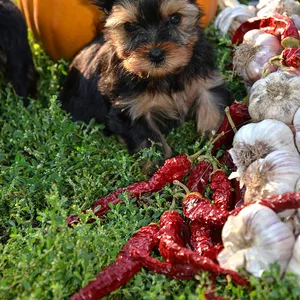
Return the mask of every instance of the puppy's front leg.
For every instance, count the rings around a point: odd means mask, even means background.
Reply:
[[[231,104],[233,100],[231,93],[227,90],[222,78],[215,76],[200,82],[200,87],[199,94],[196,100],[195,106],[196,108],[195,112],[197,125],[197,132],[210,135],[219,128],[224,118],[225,112],[225,108]]]
[[[109,129],[115,134],[121,137],[125,142],[128,148],[130,154],[134,154],[143,148],[147,148],[151,146],[151,141],[153,141],[161,144],[163,147],[157,146],[158,149],[163,152],[165,160],[171,156],[172,152],[170,148],[164,139],[159,129],[151,119],[151,117],[143,116],[133,121],[127,113],[118,108],[114,107],[109,112],[107,124]]]

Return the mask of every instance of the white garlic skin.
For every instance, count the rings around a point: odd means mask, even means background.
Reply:
[[[256,8],[253,6],[240,4],[235,4],[231,3],[231,5],[223,9],[218,15],[216,19],[214,24],[215,28],[219,29],[221,32],[223,36],[228,33],[230,35],[235,32],[239,25],[247,20],[256,16]]]
[[[276,119],[288,125],[292,124],[295,113],[300,106],[299,85],[300,87],[300,77],[291,75],[286,72],[277,71],[270,74],[264,78],[262,78],[255,82],[251,88],[249,102],[249,113],[254,122],[258,122],[265,119]]]
[[[293,123],[295,130],[296,134],[295,132],[295,142],[299,152],[300,152],[300,108],[298,108],[294,116]]]
[[[292,257],[288,265],[286,272],[292,273],[296,275],[300,275],[300,237],[299,235],[294,246],[293,253]]]
[[[229,150],[229,152],[237,169],[236,177],[240,177],[246,170],[248,166],[256,160],[263,157],[276,150],[286,150],[294,153],[298,153],[294,141],[294,136],[290,128],[285,124],[276,120],[267,119],[257,123],[253,123],[245,125],[234,135],[233,148]]]
[[[222,239],[224,248],[217,257],[217,259],[221,267],[237,271],[241,268],[245,268],[249,272],[256,277],[260,277],[264,271],[269,269],[269,265],[277,262],[280,266],[282,272],[284,272],[292,255],[295,238],[292,232],[286,224],[282,222],[274,211],[266,207],[259,204],[252,204],[245,208],[236,216],[230,216],[224,226],[222,232]]]
[[[241,179],[246,186],[245,203],[250,203],[262,198],[264,198],[268,196],[282,194],[295,191],[297,182],[300,176],[300,155],[287,151],[276,150],[270,153],[264,159],[260,159],[256,161],[249,166]]]
[[[233,69],[235,73],[241,77],[244,81],[248,83],[252,83],[260,79],[264,70],[264,65],[273,57],[281,53],[282,47],[278,39],[274,35],[266,33],[258,29],[254,29],[249,31],[244,35],[243,39],[243,43],[238,46],[234,54],[233,61]]]
[[[257,17],[261,18],[266,17],[272,16],[276,13],[283,14],[290,16],[293,14],[297,14],[299,11],[299,3],[298,3],[294,0],[275,0],[271,1],[269,0],[267,1],[259,1],[259,3],[256,7],[260,10],[257,13]]]

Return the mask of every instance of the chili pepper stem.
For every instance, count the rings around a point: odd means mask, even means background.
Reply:
[[[207,160],[210,164],[211,162],[211,164],[213,168],[213,172],[217,171],[218,169],[217,163],[214,160],[212,156],[208,155],[202,155],[198,157],[198,161],[200,161]]]
[[[173,195],[173,198],[178,199],[180,196],[180,198],[184,198],[186,195],[183,193],[177,193]]]
[[[193,161],[198,158],[204,153],[211,153],[213,146],[219,139],[225,135],[225,132],[223,131],[216,136],[212,136],[207,143],[201,150],[190,156],[189,157],[190,160]]]
[[[232,129],[236,135],[237,131],[237,130],[235,125],[232,119],[230,112],[229,107],[226,107],[225,109],[225,113],[228,119],[230,125],[231,125]]]
[[[207,146],[204,146],[201,150],[190,156],[189,157],[190,160],[193,161],[199,157],[203,153],[207,151]]]
[[[190,191],[187,187],[187,186],[180,182],[181,181],[176,180],[172,182],[174,183],[172,184],[179,186],[184,190],[187,195],[188,193],[189,195]]]

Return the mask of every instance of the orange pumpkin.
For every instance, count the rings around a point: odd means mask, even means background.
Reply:
[[[47,53],[55,60],[62,58],[68,60],[72,58],[80,49],[94,38],[97,32],[101,31],[102,25],[101,21],[103,14],[96,6],[90,4],[88,0],[18,0],[18,6],[22,11],[26,19],[27,24],[32,31],[36,39],[41,41]],[[212,20],[216,13],[218,0],[206,1],[208,0],[197,0],[197,4],[202,8],[205,14],[202,20],[202,25],[205,26]]]

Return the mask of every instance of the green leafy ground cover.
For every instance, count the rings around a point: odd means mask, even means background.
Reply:
[[[161,214],[171,206],[167,199],[179,190],[171,185],[167,186],[162,193],[146,199],[150,205],[123,197],[125,204],[113,207],[104,220],[98,220],[93,224],[86,224],[89,215],[82,216],[82,223],[72,230],[66,226],[65,219],[70,214],[80,214],[81,210],[91,207],[94,200],[109,193],[118,188],[146,178],[143,167],[148,162],[160,157],[154,148],[142,151],[134,157],[129,156],[126,149],[113,137],[103,137],[103,126],[92,122],[88,125],[72,123],[66,113],[61,110],[58,96],[61,85],[67,71],[67,63],[63,62],[54,63],[31,38],[35,62],[40,74],[38,99],[32,99],[28,108],[23,107],[22,100],[15,96],[13,91],[2,83],[0,90],[0,264],[0,299],[66,299],[97,276],[100,270],[114,261],[121,247],[133,233],[141,227],[151,222],[157,222]],[[127,285],[111,294],[107,299],[202,299],[208,278],[207,274],[198,275],[199,282],[173,280],[142,270]],[[233,285],[224,277],[218,278],[216,293],[234,299],[299,299],[300,288],[295,277],[291,275],[281,278],[278,270],[275,266],[271,272],[267,272],[261,280],[251,278],[251,289],[244,289]],[[189,122],[169,134],[168,141],[176,154],[183,152],[191,154],[200,149],[206,143],[196,134],[194,122]],[[228,85],[238,100],[245,96],[245,92],[239,80],[233,77],[230,71],[226,71],[226,67],[231,61],[228,39],[222,39],[210,26],[207,30],[208,37],[217,45],[218,64],[228,81]]]

